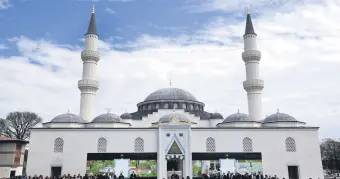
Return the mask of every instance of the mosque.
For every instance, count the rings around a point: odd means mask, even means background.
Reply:
[[[262,92],[265,83],[260,79],[259,64],[261,57],[261,52],[257,49],[256,35],[250,13],[247,14],[244,38],[244,51],[242,55],[246,70],[246,79],[243,83],[243,87],[247,93],[248,105],[248,114],[238,112],[230,115],[225,118],[219,113],[212,113],[205,111],[205,104],[190,93],[182,89],[171,87],[157,90],[148,95],[144,101],[138,103],[136,112],[117,115],[109,112],[93,118],[92,113],[94,103],[99,84],[96,80],[96,68],[100,58],[98,50],[98,35],[96,27],[95,12],[93,8],[88,30],[85,36],[85,46],[81,54],[83,65],[82,79],[78,81],[78,87],[81,92],[80,115],[69,113],[58,115],[49,122],[44,123],[42,127],[31,129],[30,143],[27,167],[27,174],[32,176],[37,174],[45,176],[70,174],[75,175],[106,173],[122,174],[127,178],[133,171],[141,178],[152,178],[165,179],[175,172],[181,177],[199,178],[204,174],[209,176],[227,172],[248,173],[259,172],[270,175],[288,179],[324,178],[319,145],[318,127],[312,127],[288,114],[277,112],[264,118],[262,111]]]

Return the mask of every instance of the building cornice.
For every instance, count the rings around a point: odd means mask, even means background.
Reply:
[[[193,131],[198,130],[220,130],[218,131],[225,130],[273,130],[317,130],[320,128],[318,127],[225,127],[215,128],[209,127],[211,128],[199,127],[191,127],[192,132]],[[105,131],[103,130],[110,131],[123,131],[125,130],[130,131],[137,130],[141,130],[158,131],[158,127],[151,127],[145,128],[147,127],[141,128],[143,127],[135,128],[128,127],[124,128],[98,128],[100,127],[95,128],[91,128],[87,127],[88,128],[32,128],[29,130],[36,131],[46,131],[55,130],[59,130],[78,131],[76,130],[82,131],[80,130],[87,131],[98,131],[96,130]],[[166,126],[169,127],[171,126]]]

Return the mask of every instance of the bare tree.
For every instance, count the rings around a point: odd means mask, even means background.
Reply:
[[[24,140],[28,138],[30,134],[30,133],[29,129],[33,127],[42,122],[42,118],[37,115],[37,114],[30,112],[10,112],[5,119],[1,119],[0,122],[0,126],[3,130],[0,134],[8,137],[13,138]]]

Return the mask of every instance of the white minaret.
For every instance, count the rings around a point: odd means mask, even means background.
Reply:
[[[78,88],[80,89],[81,93],[80,111],[80,115],[84,120],[88,121],[92,120],[92,112],[95,99],[96,93],[99,87],[99,83],[96,79],[96,74],[97,62],[99,61],[100,57],[98,50],[98,36],[96,28],[95,15],[95,11],[93,6],[92,13],[88,30],[85,36],[85,47],[81,54],[81,58],[83,61],[83,69],[82,80],[78,80]]]
[[[257,49],[257,45],[256,40],[257,35],[254,30],[249,10],[248,9],[247,17],[245,33],[244,38],[244,52],[242,53],[242,57],[246,67],[246,81],[243,82],[243,88],[247,91],[248,103],[248,111],[250,116],[257,120],[262,120],[262,91],[264,87],[264,82],[260,79],[259,74],[259,64],[261,57],[261,52]]]

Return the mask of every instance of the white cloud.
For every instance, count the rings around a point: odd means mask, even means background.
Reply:
[[[0,44],[0,51],[3,50],[5,50],[9,48],[4,44]]]
[[[10,7],[10,5],[9,0],[0,0],[0,9],[6,9]]]
[[[252,11],[258,12],[257,11],[260,13],[266,11],[277,11],[277,9],[289,9],[293,6],[299,5],[307,3],[313,3],[318,2],[323,0],[237,0],[233,1],[229,0],[186,0],[188,6],[191,10],[191,12],[198,12],[217,11],[215,10],[230,12],[239,12],[241,8],[242,10],[243,8],[245,13],[249,7]]]
[[[105,12],[112,14],[113,14],[117,13],[113,10],[109,8],[107,8],[106,7]]]
[[[219,111],[226,116],[237,111],[247,112],[246,92],[242,89],[242,83],[245,79],[244,63],[241,58],[243,44],[241,38],[244,32],[244,22],[232,21],[228,18],[220,18],[191,36],[180,36],[174,39],[145,35],[127,45],[140,49],[130,52],[123,52],[110,49],[116,45],[100,41],[101,58],[98,64],[97,76],[100,83],[95,106],[95,114],[104,113],[106,108],[111,108],[114,113],[120,114],[126,111],[132,112],[136,110],[136,104],[141,101],[149,94],[157,89],[167,87],[171,78],[175,87],[182,88],[192,93],[198,99],[206,104],[206,110],[212,112]],[[335,23],[340,15],[340,6],[337,0],[326,0],[322,3],[312,3],[298,5],[288,11],[278,12],[269,16],[265,12],[253,19],[255,29],[258,34],[258,42],[262,55],[260,70],[265,82],[264,95],[264,114],[273,114],[279,107],[281,112],[291,114],[299,120],[321,127],[320,132],[320,137],[339,137],[338,129],[340,125],[340,97],[339,75],[340,51],[336,49],[340,44],[339,24]],[[75,113],[79,111],[80,92],[77,88],[77,81],[81,78],[82,64],[80,57],[81,48],[72,46],[52,43],[44,40],[35,40],[22,37],[18,37],[9,40],[17,45],[20,56],[0,57],[0,70],[1,89],[5,89],[0,94],[0,115],[4,115],[13,110],[28,110],[38,112],[47,121],[58,114],[70,111]],[[227,45],[223,47],[206,42],[210,40],[219,41]],[[45,66],[40,66],[29,64],[29,60],[34,60]],[[192,45],[182,45],[188,43]]]

